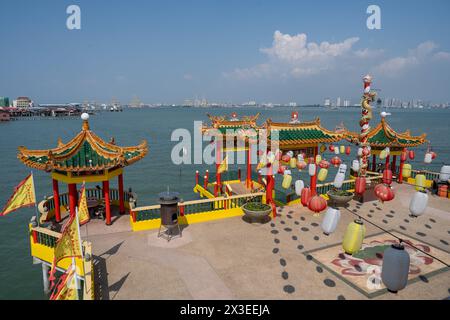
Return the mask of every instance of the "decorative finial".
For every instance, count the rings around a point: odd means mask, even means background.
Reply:
[[[83,119],[83,124],[82,126],[83,130],[89,130],[89,122],[88,124],[89,114],[87,113],[82,113],[81,116],[82,121]]]

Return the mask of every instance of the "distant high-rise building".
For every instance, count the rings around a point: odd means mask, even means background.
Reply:
[[[330,98],[326,98],[324,102],[324,106],[326,107],[330,107],[331,106],[331,102]]]
[[[336,101],[336,107],[340,107],[341,105],[341,99],[339,96]]]
[[[13,101],[14,106],[18,108],[27,108],[32,107],[33,103],[31,99],[27,97],[18,97],[17,99]]]
[[[7,97],[0,97],[0,107],[9,107],[10,105],[9,98]]]
[[[290,102],[289,105],[291,107],[296,107],[297,105],[297,103],[295,102]]]

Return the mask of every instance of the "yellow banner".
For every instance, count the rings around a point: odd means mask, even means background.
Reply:
[[[24,207],[31,206],[36,204],[36,198],[35,194],[34,183],[32,174],[28,175],[15,189],[13,194],[8,201],[8,202],[2,211],[0,215],[6,215],[16,210]]]
[[[61,278],[59,283],[56,288],[54,293],[51,295],[50,300],[77,300],[78,296],[77,291],[75,272],[73,268],[69,268],[66,272]]]
[[[87,204],[87,200],[85,187],[84,183],[81,190],[81,194],[80,199],[78,205],[78,212],[80,226],[88,222],[90,218]]]
[[[217,172],[220,173],[221,173],[228,170],[228,156],[226,156],[224,160],[222,162],[218,168]]]

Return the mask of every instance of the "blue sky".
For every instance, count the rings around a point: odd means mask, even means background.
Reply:
[[[382,90],[383,97],[414,98],[443,102],[450,101],[449,85],[450,73],[449,1],[251,1],[195,1],[94,0],[82,1],[42,0],[38,1],[16,0],[1,0],[0,37],[3,47],[0,54],[0,96],[14,97],[25,95],[41,103],[51,103],[88,100],[109,101],[114,97],[127,104],[135,95],[145,102],[159,102],[178,103],[187,98],[204,97],[211,101],[229,101],[240,102],[250,100],[280,102],[296,101],[301,104],[322,102],[326,96],[348,98],[354,102],[361,95],[361,76],[369,72],[374,76],[374,87]],[[66,25],[66,7],[75,3],[81,7],[81,30],[67,30]],[[381,30],[370,30],[366,28],[367,8],[371,3],[381,7]]]

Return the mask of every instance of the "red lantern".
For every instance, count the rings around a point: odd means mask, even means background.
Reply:
[[[303,188],[301,192],[301,204],[304,206],[308,206],[308,204],[311,198],[311,192],[310,188]]]
[[[281,151],[277,151],[275,155],[275,159],[279,161],[281,160],[282,156],[282,155]]]
[[[401,162],[405,162],[407,159],[407,152],[406,148],[402,151],[401,156],[400,158]]]
[[[325,160],[321,160],[319,163],[319,167],[321,168],[328,169],[330,164],[329,162],[324,159]]]
[[[366,191],[366,178],[364,177],[357,177],[355,181],[355,193],[361,195]]]
[[[283,162],[289,162],[291,157],[290,156],[286,154],[287,155],[283,155],[281,159]]]
[[[370,149],[368,148],[363,148],[362,152],[364,156],[368,156],[370,153]]]
[[[280,174],[284,174],[285,170],[286,170],[286,166],[279,166],[278,173]]]
[[[395,195],[395,194],[392,188],[389,186],[385,184],[379,184],[374,188],[374,192],[376,196],[381,202],[390,201],[394,199]]]
[[[415,152],[413,150],[409,150],[409,157],[412,161],[415,157]]]
[[[334,152],[335,147],[332,145],[330,145],[329,148],[330,151],[333,152]]]
[[[311,198],[308,204],[308,208],[312,211],[316,213],[318,213],[326,209],[327,207],[327,203],[325,199],[320,196],[316,195],[315,196]]]
[[[308,164],[314,164],[315,162],[314,157],[310,157],[309,159],[308,157]]]
[[[332,164],[336,167],[338,167],[342,162],[342,160],[337,156],[333,157],[331,160],[331,164]]]
[[[433,160],[436,158],[437,154],[434,152],[432,151],[430,152]]]
[[[347,146],[345,150],[345,154],[348,155],[350,155],[351,151],[351,150],[350,146]]]
[[[297,161],[296,165],[299,170],[304,170],[302,169],[306,168],[307,164],[305,161]]]
[[[392,181],[393,177],[392,179],[393,173],[392,175],[392,170],[388,169],[385,169],[383,172],[383,183],[388,184],[386,185],[391,185]]]

